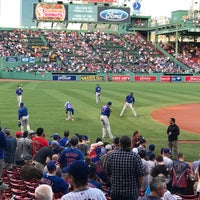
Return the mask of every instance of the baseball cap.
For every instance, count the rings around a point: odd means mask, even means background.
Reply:
[[[88,136],[86,135],[82,135],[81,138],[83,140],[88,140]]]
[[[54,140],[56,140],[60,138],[61,137],[57,134],[59,133],[54,133],[54,135],[50,137],[53,137]]]
[[[102,141],[99,141],[97,144],[97,146],[101,146],[104,145]]]
[[[16,133],[16,137],[21,137],[22,136],[22,132],[21,131],[17,131]]]
[[[109,144],[108,143],[105,147],[106,150],[112,150],[112,146]]]
[[[47,167],[48,171],[52,171],[56,170],[56,165],[55,161],[50,161],[47,163]]]
[[[81,160],[76,161],[72,162],[66,170],[66,174],[67,173],[71,175],[76,179],[80,179],[79,180],[87,178],[89,174],[90,170],[88,165],[85,161]]]
[[[110,101],[106,104],[108,105],[112,105],[112,102]]]
[[[155,149],[155,145],[154,144],[150,144],[149,146],[149,150],[153,151]]]
[[[9,133],[10,135],[10,128],[4,128],[4,133],[8,135]]]
[[[166,153],[171,154],[171,150],[167,147],[165,147],[164,149],[163,147],[163,152]]]

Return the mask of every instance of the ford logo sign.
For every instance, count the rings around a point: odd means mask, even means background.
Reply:
[[[128,18],[129,14],[128,16],[128,13],[122,10],[116,9],[109,9],[105,10],[101,12],[100,13],[100,17],[106,20],[111,21],[122,21]]]

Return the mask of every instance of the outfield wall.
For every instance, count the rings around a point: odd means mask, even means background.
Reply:
[[[161,73],[155,74],[133,74],[135,73],[129,74],[91,74],[81,73],[77,74],[67,73],[60,73],[56,74],[56,73],[52,74],[51,72],[7,72],[1,71],[0,74],[0,78],[3,79],[10,79],[31,80],[45,80],[52,81],[50,80],[57,81],[82,81],[82,82],[86,81],[93,82],[91,81],[98,82],[109,82],[107,81],[116,82],[196,82],[200,83],[200,73],[199,75],[187,74],[180,74],[166,75]]]

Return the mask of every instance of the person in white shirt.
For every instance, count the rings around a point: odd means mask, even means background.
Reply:
[[[61,197],[61,200],[80,200],[91,199],[102,200],[106,200],[105,194],[99,189],[95,188],[92,188],[88,187],[88,178],[90,170],[88,165],[85,161],[81,160],[79,160],[71,163],[67,169],[66,172],[68,174],[68,178],[70,183],[73,187],[73,191],[68,193]]]

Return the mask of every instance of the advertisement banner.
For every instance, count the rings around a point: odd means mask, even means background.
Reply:
[[[73,4],[68,6],[68,21],[75,22],[97,22],[97,6],[87,5],[79,5]]]
[[[160,82],[171,82],[172,80],[172,76],[160,76]]]
[[[129,82],[130,80],[130,76],[112,76],[112,81],[115,82]]]
[[[156,76],[135,76],[134,79],[134,81],[141,82],[155,82],[156,80]]]
[[[67,15],[68,5],[64,4],[42,3],[36,3],[34,4],[33,5],[33,19],[39,21],[64,21],[68,20],[67,17]]]
[[[104,7],[98,7],[98,22],[111,23],[130,23],[130,8],[124,8],[118,7],[120,8]]]
[[[172,81],[173,82],[181,82],[182,80],[182,76],[173,76]]]
[[[90,76],[81,76],[81,81],[103,81],[104,79],[104,77],[102,76],[88,75]]]
[[[185,78],[185,82],[200,82],[200,76],[186,76]]]
[[[9,56],[5,58],[5,61],[8,62],[17,62],[18,61],[18,57],[14,56]]]
[[[75,81],[76,80],[76,76],[61,75],[60,75],[53,75],[52,80],[57,81]]]

